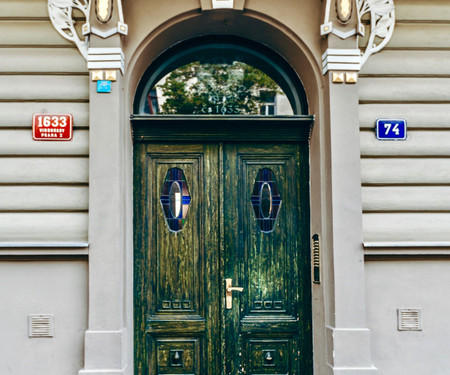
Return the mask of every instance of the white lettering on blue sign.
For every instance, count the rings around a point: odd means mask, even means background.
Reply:
[[[100,93],[110,93],[111,91],[111,81],[102,80],[98,80],[97,83],[97,92]]]
[[[376,135],[378,140],[406,140],[407,136],[407,123],[405,119],[377,119],[376,124]]]

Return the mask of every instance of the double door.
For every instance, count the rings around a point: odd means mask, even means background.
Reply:
[[[135,291],[135,374],[157,374],[230,375],[294,374],[312,374],[311,317],[307,145],[302,143],[235,143],[167,144],[142,142],[135,145],[135,265],[134,269]]]

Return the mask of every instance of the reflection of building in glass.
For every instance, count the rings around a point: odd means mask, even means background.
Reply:
[[[276,82],[265,73],[254,67],[237,61],[230,63],[213,64],[196,62],[178,68],[167,74],[152,88],[148,91],[147,100],[144,106],[144,112],[150,114],[182,114],[227,115],[292,115],[293,111],[287,97]]]

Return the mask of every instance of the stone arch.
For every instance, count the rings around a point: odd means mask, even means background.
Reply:
[[[320,110],[320,91],[322,75],[319,63],[320,57],[315,56],[312,50],[287,27],[279,22],[265,15],[251,11],[246,12],[236,11],[213,11],[200,13],[192,11],[175,16],[145,36],[136,49],[131,53],[127,69],[126,86],[128,94],[128,113],[132,113],[134,97],[139,89],[139,82],[149,66],[160,58],[175,46],[180,46],[198,38],[227,38],[244,43],[251,43],[281,57],[303,85],[310,114],[318,115]]]

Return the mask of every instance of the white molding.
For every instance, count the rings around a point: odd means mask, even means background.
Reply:
[[[3,257],[13,256],[16,257],[24,257],[31,256],[35,257],[44,256],[52,256],[56,257],[61,256],[88,256],[89,252],[87,248],[85,249],[32,249],[34,250],[26,249],[27,250],[18,249],[0,250],[0,258]]]
[[[329,56],[360,56],[360,52],[359,49],[337,49],[329,48],[323,53],[322,58],[322,60]]]
[[[340,30],[336,28],[333,28],[332,31],[332,33],[336,35],[342,39],[347,39],[352,36],[357,34],[357,30],[355,29],[345,32]]]
[[[89,243],[87,242],[0,242],[0,248],[89,248]]]
[[[105,39],[117,33],[118,32],[118,28],[116,27],[106,30],[107,31],[102,31],[94,27],[91,27],[91,33],[99,36]]]
[[[364,248],[423,248],[450,248],[450,241],[380,241],[378,242],[364,242],[363,244]]]
[[[330,70],[357,71],[359,71],[361,66],[360,62],[361,58],[360,53],[358,49],[327,49],[322,56],[322,66],[324,75]]]
[[[233,9],[234,7],[234,0],[212,0],[212,8],[215,9]]]
[[[123,74],[124,72],[124,54],[121,48],[113,47],[115,48],[89,48],[87,61],[88,63],[88,69],[120,69]]]

